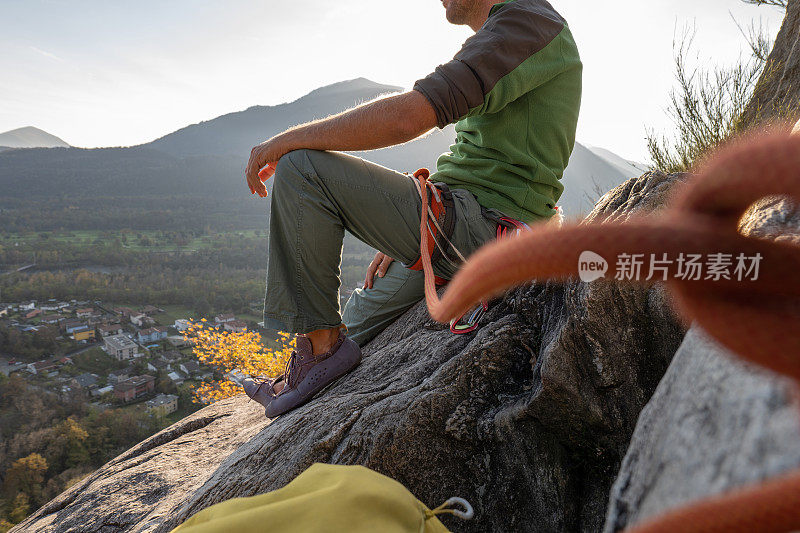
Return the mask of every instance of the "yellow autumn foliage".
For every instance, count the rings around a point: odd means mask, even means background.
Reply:
[[[192,323],[185,333],[184,338],[193,344],[193,353],[201,364],[212,366],[222,374],[236,373],[251,376],[265,376],[274,377],[283,373],[286,362],[290,357],[295,345],[293,336],[283,333],[279,333],[277,350],[265,347],[259,332],[249,331],[238,332],[220,331],[208,325],[204,320]],[[239,384],[227,377],[197,386],[193,392],[195,403],[209,404],[244,392]]]

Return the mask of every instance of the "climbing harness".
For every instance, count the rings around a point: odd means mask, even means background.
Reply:
[[[484,300],[471,310],[465,313],[459,317],[450,321],[450,331],[455,334],[466,334],[476,330],[480,320],[489,309],[487,300]]]
[[[455,334],[466,334],[477,330],[480,319],[485,315],[489,308],[488,300],[482,300],[479,304],[459,317],[450,321],[450,331]],[[520,235],[523,231],[530,230],[530,227],[525,223],[509,217],[503,216],[496,216],[487,209],[481,206],[482,212],[484,217],[497,223],[497,240]]]
[[[427,169],[423,168],[415,171],[413,181],[421,197],[427,198],[427,192],[430,191],[431,197],[430,203],[423,201],[422,218],[425,224],[425,231],[421,230],[421,241],[425,237],[427,248],[430,252],[426,255],[421,253],[419,259],[409,267],[411,270],[422,271],[425,259],[432,263],[442,257],[456,268],[466,261],[465,257],[450,240],[448,235],[452,235],[455,222],[454,215],[454,201],[447,185],[443,183],[436,185],[428,181],[429,173]],[[448,280],[434,275],[434,281],[437,286],[447,285]],[[438,236],[443,239],[454,255],[450,254],[439,242]]]
[[[800,247],[790,239],[774,240],[740,234],[739,221],[752,204],[765,197],[789,195],[800,202],[800,137],[778,132],[760,137],[752,136],[725,147],[700,168],[697,176],[680,188],[664,209],[655,215],[632,217],[628,221],[570,225],[559,230],[539,226],[515,239],[494,243],[478,251],[453,279],[440,302],[433,286],[426,283],[426,297],[431,316],[440,323],[460,314],[478,301],[507,288],[534,280],[564,279],[577,277],[581,253],[591,251],[608,262],[607,278],[648,282],[647,272],[661,272],[679,313],[689,322],[694,321],[722,345],[746,360],[789,377],[800,384],[800,283],[796,283],[800,269]],[[630,533],[727,533],[800,531],[800,469],[785,475],[694,503],[634,526]],[[687,254],[705,256],[710,261],[732,261],[728,275],[687,276],[682,266]],[[742,280],[734,270],[740,258],[759,259],[757,275]],[[641,259],[638,279],[626,270],[624,257]]]
[[[451,233],[455,222],[453,211],[454,203],[448,187],[444,183],[434,184],[428,181],[430,174],[427,168],[421,168],[414,173],[414,181],[422,201],[422,205],[428,207],[422,209],[420,234],[421,238],[421,250],[420,257],[409,269],[419,271],[424,269],[427,285],[429,276],[433,276],[434,287],[446,285],[449,281],[433,274],[432,263],[442,257],[457,269],[466,261],[465,257],[451,241],[448,237]],[[475,307],[450,321],[450,331],[454,334],[466,334],[476,330],[480,320],[489,309],[488,300],[483,300]],[[481,205],[482,216],[497,223],[497,239],[520,235],[523,231],[530,230],[529,226],[523,222],[504,216],[497,216]],[[441,237],[448,247],[441,245],[437,236]],[[431,200],[428,204],[427,192],[431,193]],[[452,250],[454,257],[448,252]]]

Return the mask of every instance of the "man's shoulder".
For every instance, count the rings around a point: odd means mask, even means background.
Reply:
[[[558,37],[567,27],[567,21],[545,0],[512,0],[505,3],[495,5],[481,31],[473,37],[477,40],[482,40],[492,44],[492,48],[512,60],[525,59],[530,55],[537,53]]]
[[[565,26],[566,22],[565,18],[546,0],[512,0],[504,3],[496,4],[493,8],[487,20],[487,26],[499,22],[516,18],[521,16],[523,21],[529,21],[548,22],[556,25]]]

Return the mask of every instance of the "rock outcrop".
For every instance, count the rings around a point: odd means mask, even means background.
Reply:
[[[519,288],[494,304],[478,333],[458,337],[429,320],[422,302],[368,345],[361,366],[315,401],[269,423],[258,405],[241,396],[207,407],[118,457],[38,511],[16,529],[20,531],[167,531],[200,509],[232,497],[251,495],[279,488],[314,462],[362,464],[399,480],[428,505],[437,505],[454,494],[467,498],[477,508],[476,520],[457,529],[476,531],[597,531],[603,527],[609,491],[642,408],[651,396],[683,338],[684,330],[670,310],[667,294],[659,284],[648,288],[600,280],[593,283],[540,284]],[[683,176],[651,173],[629,181],[602,197],[590,219],[622,218],[656,209]]]
[[[694,328],[689,332],[654,395],[642,413],[611,494],[605,531],[610,533],[702,497],[719,494],[733,488],[757,482],[800,467],[800,449],[797,444],[800,433],[800,395],[791,381],[745,363],[704,335],[701,330]],[[741,221],[740,229],[744,234],[765,239],[787,240],[800,244],[800,208],[780,196],[760,200]]]
[[[742,125],[748,127],[762,123],[768,123],[774,119],[796,121],[800,115],[800,0],[788,0],[785,17],[763,72],[758,82],[752,97],[742,116]]]
[[[744,363],[711,340],[698,329],[691,329],[651,401],[643,411],[611,495],[605,532],[611,533],[672,508],[678,507],[702,497],[720,493],[735,487],[764,480],[800,466],[800,417],[791,382]]]
[[[430,320],[422,302],[367,346],[363,365],[312,403],[270,422],[260,407],[242,395],[205,408],[124,453],[36,512],[14,531],[168,531],[195,512],[228,498],[252,495],[279,488],[315,462],[365,465],[400,481],[431,506],[457,494],[470,500],[478,511],[474,522],[450,524],[459,531],[615,531],[687,501],[771,476],[800,465],[800,454],[793,445],[800,434],[800,420],[788,382],[735,360],[695,328],[687,335],[670,309],[668,293],[658,284],[648,287],[599,280],[592,283],[535,284],[517,289],[495,302],[478,333],[457,337]],[[619,220],[656,210],[685,176],[652,172],[612,190],[600,200],[589,221]],[[758,203],[742,221],[742,232],[763,238],[800,240],[800,210],[782,198],[767,198]]]

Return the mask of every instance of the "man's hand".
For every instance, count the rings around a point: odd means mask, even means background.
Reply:
[[[376,272],[379,277],[384,277],[390,265],[394,260],[394,259],[380,252],[378,252],[370,264],[367,271],[363,287],[365,289],[372,288]]]
[[[257,194],[262,198],[268,196],[264,182],[274,175],[277,164],[280,158],[291,150],[288,144],[282,140],[280,135],[260,144],[252,149],[249,161],[246,168],[246,174],[247,182],[252,194]]]
[[[347,151],[360,151],[377,149],[404,143],[416,138],[438,125],[434,108],[421,93],[412,90],[405,93],[380,98],[327,118],[293,127],[253,148],[246,170],[247,183],[252,193],[266,198],[266,188],[263,182],[274,174],[278,160],[290,151],[299,149]]]

